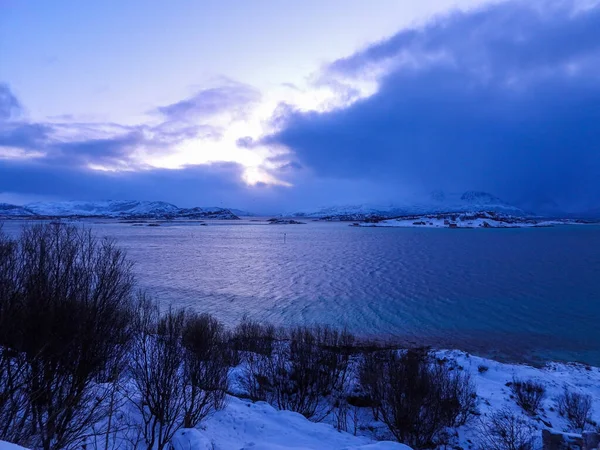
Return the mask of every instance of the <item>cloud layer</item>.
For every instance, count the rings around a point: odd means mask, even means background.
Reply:
[[[346,83],[375,79],[379,85],[376,94],[354,103],[348,108],[325,113],[287,112],[280,131],[265,141],[289,147],[301,162],[321,176],[376,180],[394,186],[409,186],[427,191],[438,188],[452,190],[475,189],[487,190],[527,206],[540,208],[551,203],[565,209],[582,209],[600,205],[600,30],[600,6],[578,9],[579,3],[570,1],[500,3],[474,12],[453,14],[431,22],[423,28],[405,31],[329,65],[322,74],[321,82]]]

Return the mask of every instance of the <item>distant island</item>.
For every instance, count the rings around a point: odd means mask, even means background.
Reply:
[[[445,228],[520,228],[549,227],[557,225],[563,225],[588,223],[590,221],[566,219],[549,219],[529,217],[518,217],[499,213],[482,211],[484,212],[458,213],[447,213],[407,216],[403,216],[387,219],[374,219],[361,222],[355,222],[351,226],[372,227]]]

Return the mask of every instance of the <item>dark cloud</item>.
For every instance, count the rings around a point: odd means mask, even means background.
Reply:
[[[12,147],[27,150],[35,150],[44,146],[49,137],[52,128],[44,124],[20,122],[14,123],[7,123],[0,123],[0,147]]]
[[[346,108],[325,113],[304,113],[286,109],[277,118],[281,131],[266,139],[267,143],[284,145],[292,150],[303,165],[310,167],[318,176],[360,180],[378,180],[381,185],[414,187],[425,189],[482,189],[521,202],[554,201],[568,209],[584,208],[600,201],[600,6],[576,12],[574,1],[548,2],[511,2],[494,5],[474,12],[455,14],[437,20],[420,29],[405,31],[342,60],[336,61],[325,70],[320,82],[342,83],[372,77],[380,71],[377,93]]]
[[[157,108],[158,112],[170,120],[182,120],[204,118],[216,115],[225,112],[230,113],[243,114],[248,106],[257,102],[260,100],[260,93],[255,89],[245,84],[229,82],[224,85],[216,87],[201,90],[191,97],[187,99],[168,105]]]
[[[0,192],[15,192],[34,195],[43,193],[47,197],[70,199],[86,199],[91,200],[114,199],[167,200],[190,206],[194,205],[219,204],[225,201],[231,201],[243,188],[241,180],[242,167],[235,164],[216,164],[190,167],[180,170],[161,169],[113,172],[97,171],[67,164],[49,164],[44,160],[0,160]]]
[[[0,83],[0,120],[2,121],[10,119],[22,112],[22,107],[20,103],[16,97],[12,92],[7,84],[3,83]]]

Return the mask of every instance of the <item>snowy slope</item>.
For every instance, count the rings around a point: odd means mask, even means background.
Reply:
[[[9,443],[4,441],[0,441],[0,450],[27,450],[22,447],[11,443]]]
[[[229,396],[226,408],[216,413],[201,425],[201,430],[191,429],[179,430],[173,441],[174,450],[227,450],[232,449],[277,450],[290,449],[301,450],[411,450],[407,446],[393,442],[383,442],[375,443],[372,439],[362,436],[357,436],[344,432],[339,432],[329,424],[311,422],[300,414],[289,411],[280,411],[263,402],[254,403]]]
[[[108,216],[112,217],[125,216],[150,216],[172,214],[176,213],[179,209],[174,205],[164,202],[132,201],[103,201],[88,202],[76,201],[52,202],[35,202],[25,206],[39,215],[48,216]]]
[[[33,216],[36,214],[29,209],[25,207],[14,205],[4,203],[0,203],[0,216],[15,217],[20,217]]]
[[[445,448],[479,449],[479,428],[491,414],[501,409],[508,409],[529,423],[538,441],[543,428],[563,432],[573,432],[567,420],[558,413],[557,399],[566,386],[570,391],[592,396],[591,420],[587,429],[595,429],[594,423],[600,423],[600,368],[576,364],[550,363],[543,367],[536,367],[520,364],[510,364],[479,357],[458,350],[440,350],[435,353],[438,360],[452,365],[453,369],[469,374],[476,387],[478,415],[465,425],[455,430],[451,445]],[[225,408],[203,421],[198,429],[183,429],[178,431],[172,443],[174,450],[281,450],[285,449],[308,450],[411,450],[407,446],[393,442],[376,442],[375,437],[387,439],[391,438],[384,425],[375,419],[370,408],[360,408],[362,413],[357,436],[344,432],[338,432],[329,422],[331,417],[320,423],[315,423],[294,412],[278,410],[263,401],[254,403],[229,395]],[[526,415],[516,403],[511,393],[510,384],[514,379],[535,381],[544,385],[546,392],[538,414],[533,416]],[[0,442],[0,450],[22,450],[22,447]],[[232,372],[232,389],[237,392],[240,386],[235,387],[235,377]]]

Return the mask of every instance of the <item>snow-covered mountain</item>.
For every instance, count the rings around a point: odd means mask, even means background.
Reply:
[[[0,216],[23,217],[33,216],[48,217],[96,217],[119,218],[152,218],[161,219],[182,218],[205,219],[238,219],[238,217],[228,209],[215,207],[203,208],[198,207],[192,208],[181,208],[169,203],[157,201],[109,201],[95,201],[91,202],[79,201],[49,202],[39,202],[28,204],[23,207],[4,204],[0,207]]]
[[[0,203],[0,216],[20,217],[35,216],[35,213],[29,209],[21,206],[13,205],[5,203]]]
[[[31,203],[25,206],[37,214],[37,215],[62,217],[67,216],[106,216],[110,217],[133,216],[145,216],[149,217],[176,214],[180,209],[171,203],[162,202],[134,201],[96,201],[92,202],[76,201],[52,202],[41,202]]]
[[[230,211],[234,214],[240,217],[255,217],[258,215],[254,213],[244,210],[229,208]]]
[[[468,191],[457,194],[448,194],[441,191],[435,191],[425,198],[419,198],[409,201],[403,201],[388,205],[374,205],[366,204],[338,206],[322,208],[315,211],[307,211],[292,213],[292,217],[303,217],[324,220],[358,221],[381,218],[388,218],[409,215],[417,215],[439,213],[453,213],[486,211],[507,214],[514,216],[523,216],[528,215],[521,209],[508,203],[489,193],[477,191]]]

